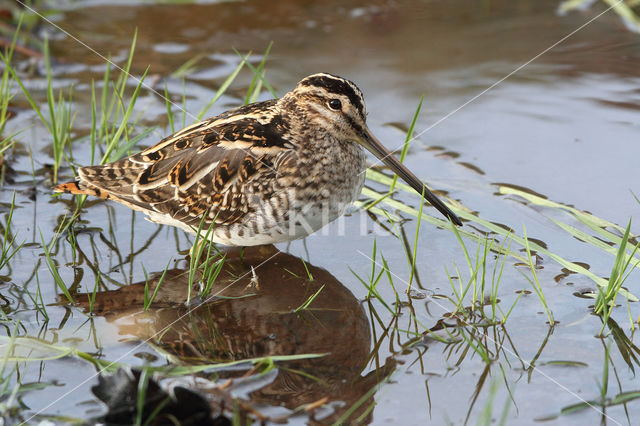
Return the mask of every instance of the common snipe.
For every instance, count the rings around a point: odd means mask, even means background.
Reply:
[[[321,73],[306,77],[291,91],[278,100],[270,100],[236,108],[217,116],[191,125],[139,153],[106,165],[81,167],[77,181],[56,186],[53,191],[92,195],[113,200],[145,213],[151,221],[176,226],[194,233],[203,221],[205,230],[213,225],[210,240],[227,245],[246,246],[268,244],[298,239],[308,235],[340,216],[360,194],[365,179],[365,147],[389,167],[445,216],[460,226],[460,219],[433,194],[376,139],[366,126],[366,111],[362,92],[351,81],[329,74]]]

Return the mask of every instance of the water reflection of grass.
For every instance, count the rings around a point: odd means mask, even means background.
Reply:
[[[506,325],[501,323],[490,323],[481,311],[467,308],[467,315],[448,315],[437,322],[435,326],[425,330],[414,317],[415,328],[411,330],[402,330],[398,328],[398,316],[394,317],[388,324],[383,324],[373,305],[369,304],[369,310],[373,312],[372,322],[374,326],[374,348],[372,352],[372,358],[378,366],[377,353],[385,342],[397,342],[398,346],[394,351],[399,354],[414,353],[415,359],[410,365],[419,364],[422,374],[426,374],[425,368],[429,364],[422,359],[427,351],[441,348],[443,356],[457,369],[466,361],[479,357],[484,365],[479,373],[475,387],[471,390],[470,403],[467,408],[466,421],[468,422],[476,404],[486,385],[491,382],[490,378],[497,375],[499,381],[505,384],[511,402],[507,402],[503,410],[515,402],[507,372],[516,368],[514,363],[519,364],[521,370],[528,371],[529,377],[535,369],[536,362],[547,343],[553,327],[549,327],[549,331],[533,359],[528,362],[522,359],[508,334]],[[487,399],[485,410],[490,410],[491,398]],[[429,395],[429,379],[425,383]],[[375,332],[379,325],[383,333]],[[495,392],[493,383],[489,395]]]
[[[601,339],[604,355],[604,359],[601,378],[598,384],[598,399],[585,400],[579,403],[563,407],[558,413],[551,414],[539,417],[537,421],[547,421],[552,420],[588,409],[596,408],[600,411],[601,417],[601,424],[607,424],[607,420],[614,420],[607,415],[607,409],[613,407],[620,405],[624,406],[624,411],[628,424],[633,424],[628,405],[632,401],[640,399],[640,389],[636,389],[629,391],[623,390],[620,377],[610,353],[611,345],[611,340]],[[610,370],[614,370],[613,371],[618,388],[618,392],[614,395],[610,397],[609,381],[610,383]],[[635,345],[630,344],[630,347],[638,354],[640,351]],[[616,339],[616,343],[621,350],[620,343]],[[614,322],[610,327],[618,327]],[[638,361],[634,354],[635,363],[638,364]],[[612,329],[614,335],[617,333]],[[630,366],[633,372],[633,365]]]

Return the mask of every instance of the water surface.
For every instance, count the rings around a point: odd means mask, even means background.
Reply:
[[[579,402],[599,399],[607,339],[597,338],[602,322],[590,312],[593,300],[574,297],[575,292],[596,287],[591,279],[579,274],[564,275],[554,260],[542,255],[537,273],[556,323],[551,329],[540,300],[533,293],[522,295],[505,324],[457,328],[452,303],[443,296],[454,296],[446,273],[469,279],[464,253],[452,232],[421,223],[412,298],[405,294],[410,275],[402,241],[378,230],[370,218],[357,209],[326,231],[278,248],[304,279],[302,260],[309,264],[316,279],[296,281],[303,293],[293,293],[294,284],[283,279],[277,265],[266,271],[259,297],[285,304],[272,306],[249,298],[226,303],[223,299],[185,318],[180,289],[187,287],[176,271],[163,304],[143,313],[140,300],[146,273],[156,277],[168,266],[184,273],[189,242],[182,233],[150,223],[123,207],[100,201],[88,201],[77,225],[78,254],[65,239],[55,247],[54,258],[62,278],[80,293],[91,293],[99,269],[102,278],[97,316],[86,316],[86,305],[67,306],[45,265],[39,232],[49,242],[62,216],[74,211],[69,197],[50,198],[51,138],[20,96],[14,101],[18,115],[8,122],[7,133],[24,129],[10,164],[13,170],[0,192],[0,212],[6,212],[15,189],[17,206],[12,229],[26,244],[0,274],[7,277],[0,288],[8,318],[21,320],[18,334],[78,348],[97,357],[136,366],[167,364],[158,354],[159,347],[188,363],[302,353],[331,353],[330,358],[301,361],[233,392],[273,417],[289,415],[294,408],[328,397],[328,403],[315,414],[318,421],[333,421],[358,403],[351,418],[376,424],[475,424],[489,408],[496,422],[506,404],[508,424],[529,424]],[[580,226],[576,219],[562,212],[496,194],[500,183],[518,186],[624,226],[639,207],[630,191],[640,194],[637,182],[640,37],[628,31],[615,15],[609,12],[546,53],[542,52],[595,16],[599,9],[559,16],[556,1],[520,1],[312,2],[204,2],[196,4],[149,4],[145,2],[65,2],[51,18],[64,32],[43,22],[36,34],[50,36],[56,89],[74,85],[74,129],[79,138],[90,128],[90,82],[101,79],[105,61],[74,38],[122,64],[136,28],[139,33],[132,73],[138,77],[148,66],[155,90],[163,91],[165,81],[173,100],[179,103],[185,90],[188,125],[241,60],[233,51],[252,52],[255,65],[273,40],[265,75],[280,96],[307,74],[325,70],[354,80],[366,95],[369,127],[391,148],[400,148],[421,95],[424,102],[406,164],[427,182],[481,217],[544,242],[550,251],[572,261],[585,263],[597,276],[608,277],[614,257],[563,232],[550,218]],[[69,357],[55,360],[19,364],[21,383],[41,382],[50,386],[22,394],[23,419],[43,409],[43,414],[87,419],[104,411],[89,390],[96,382],[94,365]],[[638,321],[638,305],[620,300],[606,331],[616,331],[619,344],[611,343],[608,397],[639,389],[634,373],[639,355],[629,318]],[[403,309],[395,317],[376,299],[367,300],[368,291],[354,273],[368,281],[375,237],[378,263],[383,253]],[[589,408],[548,422],[552,424],[636,424],[640,415],[638,401],[605,409]],[[150,145],[169,133],[164,99],[145,89],[138,103],[142,126],[160,126],[140,146]],[[505,312],[524,289],[530,291],[529,269],[508,258],[497,293]],[[209,113],[214,114],[241,103],[253,75],[245,71]],[[45,102],[43,66],[24,80],[38,100]],[[443,321],[455,332],[449,344],[421,335]],[[38,315],[27,293],[35,293],[37,272],[50,320]],[[326,285],[314,310],[299,315],[290,313],[320,287]],[[393,310],[397,297],[385,274],[376,289]],[[90,155],[86,140],[73,143],[74,160],[87,165]],[[170,74],[195,56],[201,58],[183,82]],[[178,318],[190,322],[174,324],[165,342],[153,333]],[[225,346],[201,346],[220,328]],[[413,246],[415,219],[401,225]],[[625,284],[636,295],[640,294],[635,273]],[[402,193],[395,198],[415,206],[417,197]],[[318,382],[290,372],[287,368],[318,376]],[[303,425],[308,417],[298,413],[289,422]],[[488,350],[489,363],[472,346]],[[60,172],[65,179],[73,176],[68,166]],[[476,243],[468,241],[467,247],[475,255]],[[33,170],[27,148],[33,153]]]

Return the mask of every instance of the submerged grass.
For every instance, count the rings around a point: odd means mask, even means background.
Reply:
[[[570,271],[587,277],[595,282],[598,286],[604,287],[608,286],[608,281],[577,263],[572,262],[532,241],[515,234],[511,229],[507,229],[467,211],[462,206],[448,206],[461,218],[476,227],[482,228],[499,237],[510,239],[510,245],[494,246],[494,250],[525,263],[529,262],[528,258],[510,248],[513,243],[517,244],[524,248],[528,246],[530,250],[547,256]],[[591,228],[598,228],[602,235],[606,235],[615,241],[621,239],[605,229],[606,226],[615,229],[623,229],[612,223],[576,209],[551,202],[524,192],[501,186],[498,189],[501,194],[512,194],[520,196],[536,204],[567,211]],[[451,229],[450,225],[448,220],[437,218],[424,213],[420,215],[419,210],[393,198],[386,197],[381,193],[365,187],[362,194],[373,200],[379,200],[388,207],[415,217],[421,216],[421,220],[428,222],[442,229]],[[387,186],[394,182],[392,178],[378,171],[368,169],[367,176],[370,180]],[[486,237],[470,230],[467,226],[456,230],[463,237],[480,243]],[[633,301],[638,301],[637,297],[622,287],[618,293]],[[395,186],[401,190],[414,194],[413,190],[406,184],[399,182]],[[364,207],[367,203],[357,203]],[[591,239],[584,241],[591,244]],[[561,229],[567,230],[566,226]]]
[[[501,426],[506,424],[511,405],[511,398],[506,398],[504,405],[501,411],[499,419],[497,423],[495,422],[494,413],[494,403],[497,392],[499,388],[499,380],[492,380],[489,391],[489,394],[482,413],[476,424],[480,426],[489,426],[496,424]]]
[[[526,232],[526,228],[523,228],[523,234],[525,243],[525,247],[527,255],[528,265],[532,275],[533,279],[525,274],[523,274],[527,279],[530,282],[531,286],[535,293],[537,295],[543,306],[548,319],[549,325],[554,325],[555,323],[552,312],[550,310],[545,297],[542,286],[538,278],[536,270],[536,265],[531,254],[530,243]]]

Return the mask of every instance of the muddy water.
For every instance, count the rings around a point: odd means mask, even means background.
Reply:
[[[608,277],[614,257],[561,231],[549,218],[578,223],[563,213],[496,194],[496,182],[516,185],[623,225],[640,207],[629,191],[640,194],[637,171],[640,94],[640,36],[628,32],[614,14],[607,13],[512,75],[519,68],[595,16],[597,10],[558,16],[555,1],[277,2],[220,2],[185,5],[65,1],[51,19],[70,36],[43,22],[38,33],[51,36],[57,87],[74,86],[75,130],[79,136],[90,127],[88,83],[101,79],[105,61],[76,40],[122,62],[137,27],[138,39],[133,70],[139,76],[149,64],[151,79],[161,91],[165,81],[175,101],[187,94],[188,124],[240,61],[231,48],[260,55],[273,40],[266,77],[280,95],[307,74],[325,70],[355,80],[366,95],[369,126],[390,148],[399,148],[421,95],[424,102],[406,164],[433,186],[486,219],[529,234],[566,259],[586,263],[595,274]],[[237,394],[259,405],[269,415],[279,415],[328,395],[331,403],[317,412],[316,419],[333,420],[360,402],[352,417],[376,424],[475,424],[491,406],[490,416],[498,420],[506,404],[508,424],[528,424],[582,401],[599,400],[607,340],[596,339],[602,321],[589,313],[593,300],[574,297],[574,292],[595,287],[592,281],[581,275],[561,276],[561,267],[543,255],[537,274],[557,324],[551,329],[536,294],[521,296],[505,325],[478,328],[475,335],[488,353],[488,363],[468,345],[469,336],[457,332],[449,343],[414,337],[442,321],[455,326],[452,304],[441,296],[453,296],[446,273],[468,279],[466,261],[454,235],[423,222],[417,245],[418,292],[410,298],[403,294],[410,276],[401,241],[376,229],[370,218],[356,211],[326,231],[278,248],[310,264],[317,281],[291,283],[267,270],[255,310],[248,299],[209,308],[187,324],[177,324],[169,335],[138,347],[137,343],[182,315],[179,272],[168,282],[172,285],[159,309],[141,313],[140,292],[145,273],[160,273],[167,266],[184,271],[189,243],[181,233],[149,223],[125,208],[102,202],[88,202],[79,221],[77,261],[67,241],[61,241],[53,254],[63,279],[83,293],[92,291],[98,269],[104,285],[98,298],[100,314],[88,318],[85,306],[69,307],[62,302],[42,256],[39,232],[49,241],[60,218],[73,210],[68,197],[49,198],[50,137],[19,97],[16,117],[9,122],[7,132],[26,129],[11,160],[14,171],[0,193],[0,212],[5,212],[13,190],[19,191],[13,229],[26,244],[13,259],[0,288],[8,317],[21,320],[20,334],[75,347],[98,357],[135,366],[166,363],[155,355],[158,346],[189,363],[297,353],[332,352],[330,361],[305,361],[289,367],[320,378],[310,381],[285,371]],[[43,409],[45,415],[87,418],[103,412],[90,391],[95,367],[73,358],[19,364],[21,383],[42,382],[50,386],[23,394],[24,418]],[[626,345],[611,344],[608,397],[640,389],[632,369],[639,367],[629,317],[638,321],[638,304],[623,305],[615,310],[609,326]],[[390,268],[402,309],[397,319],[380,303],[363,301],[369,292],[352,272],[368,280],[374,237]],[[636,424],[640,418],[640,401],[601,409],[589,408],[548,422],[552,424]],[[143,126],[160,126],[142,145],[148,145],[168,134],[165,101],[145,90],[139,102]],[[523,267],[507,259],[497,296],[506,312],[522,290],[532,290]],[[241,102],[252,75],[244,72],[211,111],[216,113]],[[319,302],[320,314],[309,317],[288,314],[315,292],[318,282],[328,286]],[[36,268],[50,320],[38,316],[26,291],[35,292],[34,265],[38,261]],[[184,83],[169,75],[193,57],[201,57]],[[229,345],[204,345],[201,333],[221,329]],[[377,290],[393,309],[396,294],[384,276]],[[81,140],[73,147],[76,163],[87,164],[90,153]],[[26,81],[38,99],[44,99],[42,77],[34,76]],[[625,285],[639,295],[638,277],[633,273]],[[415,220],[402,225],[413,245]],[[292,299],[268,304],[282,292]],[[298,414],[290,422],[303,424],[308,418]],[[398,198],[415,205],[415,198],[401,194]],[[35,179],[27,150],[29,145],[33,153]],[[177,342],[191,350],[176,351]]]

